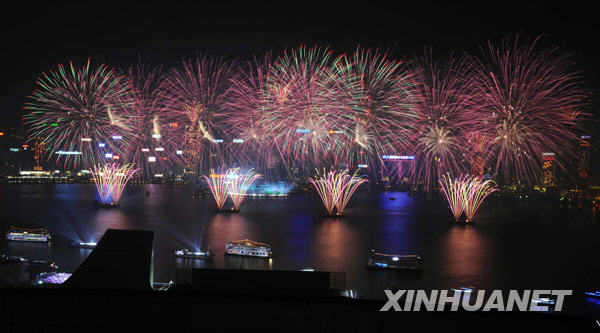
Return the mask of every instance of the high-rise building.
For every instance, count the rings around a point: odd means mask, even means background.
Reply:
[[[555,186],[554,173],[554,166],[555,154],[551,152],[542,152],[543,157],[542,176],[542,185],[545,187],[551,187]]]
[[[582,135],[579,143],[580,149],[579,159],[578,166],[578,177],[581,183],[586,182],[589,177],[589,171],[590,149],[591,145],[589,140],[592,138],[588,135]]]

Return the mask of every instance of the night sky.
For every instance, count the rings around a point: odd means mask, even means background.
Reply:
[[[478,52],[478,48],[490,38],[495,42],[509,34],[520,34],[527,37],[544,36],[547,43],[557,44],[574,55],[579,67],[587,76],[588,87],[598,91],[600,87],[600,54],[598,13],[583,2],[565,1],[555,4],[545,1],[497,1],[458,2],[453,1],[397,1],[401,6],[391,7],[387,4],[373,4],[369,1],[338,3],[275,2],[268,5],[253,1],[236,4],[200,1],[178,4],[166,0],[158,4],[126,4],[93,1],[89,3],[35,4],[23,1],[15,7],[3,9],[0,20],[3,62],[0,87],[0,128],[19,125],[25,98],[35,87],[35,81],[39,74],[71,60],[80,64],[89,57],[95,62],[104,62],[115,67],[124,67],[136,63],[138,56],[150,64],[175,65],[181,58],[193,56],[198,50],[233,58],[251,58],[253,53],[277,52],[300,44],[329,46],[339,53],[352,51],[357,45],[391,50],[395,56],[407,58],[423,54],[426,48],[433,48],[434,56],[442,58],[453,52]]]

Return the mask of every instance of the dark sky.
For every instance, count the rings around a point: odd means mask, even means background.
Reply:
[[[532,37],[541,34],[551,43],[558,44],[574,55],[588,78],[590,88],[598,89],[600,69],[599,25],[596,11],[584,2],[564,1],[555,4],[548,1],[389,1],[402,5],[393,7],[388,4],[373,4],[369,1],[328,3],[324,1],[313,3],[280,1],[262,5],[259,1],[247,1],[240,5],[197,0],[189,3],[163,1],[159,4],[127,4],[123,1],[114,3],[95,1],[57,4],[22,2],[16,7],[5,7],[0,18],[3,62],[0,89],[0,129],[19,124],[25,98],[35,87],[35,80],[40,73],[67,61],[82,62],[89,57],[96,62],[105,62],[118,68],[136,63],[138,55],[151,64],[173,65],[183,57],[193,56],[197,50],[230,57],[248,58],[253,54],[301,44],[330,46],[337,52],[347,52],[359,44],[370,47],[391,48],[398,57],[424,53],[425,47],[433,47],[435,55],[441,58],[451,52],[475,52],[487,39],[498,40],[503,36],[517,33]]]

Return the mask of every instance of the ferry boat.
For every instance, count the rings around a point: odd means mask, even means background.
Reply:
[[[96,247],[97,243],[95,242],[85,242],[75,241],[71,241],[70,243],[70,247],[88,249],[93,249]]]
[[[455,293],[460,293],[469,294],[473,293],[474,289],[474,287],[460,287],[458,288],[451,288],[451,290]]]
[[[38,285],[59,285],[63,283],[72,275],[71,273],[59,272],[45,272],[38,274],[35,279],[35,283]]]
[[[204,251],[191,251],[187,249],[181,249],[175,251],[175,257],[181,258],[192,259],[197,259],[212,260],[214,256],[214,252],[213,254],[210,250]]]
[[[19,241],[38,242],[46,242],[50,241],[51,237],[49,231],[44,228],[33,229],[21,228],[11,226],[11,228],[7,231],[6,236],[7,240]]]
[[[0,254],[0,265],[5,264],[16,263],[25,262],[28,260],[24,258],[17,256],[9,256],[4,254]]]
[[[266,258],[270,258],[272,254],[270,245],[246,239],[227,243],[226,248],[225,254],[258,257]]]
[[[367,265],[367,268],[382,269],[416,270],[422,270],[422,258],[417,255],[396,255],[379,253],[373,250],[371,251]]]
[[[543,298],[533,299],[531,302],[535,304],[537,306],[552,306],[556,305],[556,301],[554,299],[550,298],[546,298],[542,297]]]

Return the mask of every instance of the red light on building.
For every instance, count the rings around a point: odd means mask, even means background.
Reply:
[[[119,160],[120,156],[119,158],[119,155],[113,155],[112,159],[113,158],[115,160]]]

